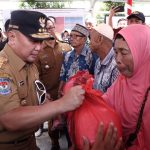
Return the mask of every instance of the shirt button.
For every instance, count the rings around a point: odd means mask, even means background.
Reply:
[[[27,104],[27,102],[24,98],[21,102],[22,107],[23,106],[26,106]]]
[[[45,65],[45,68],[48,69],[49,69],[49,65]]]

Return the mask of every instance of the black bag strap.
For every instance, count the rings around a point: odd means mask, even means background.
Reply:
[[[141,126],[143,113],[146,101],[147,101],[148,94],[150,90],[150,87],[149,87],[146,92],[144,98],[144,99],[141,106],[140,112],[138,118],[138,120],[136,126],[136,130],[132,133],[130,134],[128,139],[126,143],[126,147],[130,147],[134,141],[137,137],[137,135],[139,132]]]

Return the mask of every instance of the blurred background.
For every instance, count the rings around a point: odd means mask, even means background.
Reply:
[[[107,23],[107,18],[109,14],[109,11],[112,6],[116,6],[120,5],[124,6],[124,12],[120,12],[116,14],[113,18],[114,26],[114,28],[119,18],[126,18],[127,14],[128,2],[132,2],[132,11],[139,11],[143,12],[146,17],[146,23],[150,25],[150,13],[149,8],[150,4],[150,0],[113,0],[109,1],[105,0],[57,0],[0,0],[0,27],[3,31],[3,26],[5,22],[10,16],[10,12],[15,9],[27,9],[36,10],[40,11],[44,13],[48,16],[52,16],[56,17],[56,31],[59,33],[66,29],[69,30],[77,23],[85,25],[84,24],[85,17],[86,18],[92,18],[98,23],[104,22]]]

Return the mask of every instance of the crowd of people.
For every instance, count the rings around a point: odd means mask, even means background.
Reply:
[[[48,132],[52,142],[52,146],[51,150],[60,150],[59,139],[60,131],[62,127],[67,138],[68,144],[68,149],[72,150],[72,143],[68,133],[65,112],[72,111],[81,106],[84,101],[85,92],[82,86],[78,85],[71,88],[64,95],[63,87],[68,80],[79,71],[86,70],[93,75],[94,79],[93,88],[104,94],[102,96],[105,102],[117,112],[121,120],[123,134],[121,138],[117,139],[117,131],[112,121],[104,135],[104,126],[102,122],[97,130],[97,136],[92,147],[87,137],[83,137],[83,150],[150,150],[149,146],[150,138],[149,132],[150,120],[149,112],[150,106],[150,98],[149,94],[150,86],[150,69],[148,68],[150,61],[150,27],[145,24],[145,17],[143,13],[138,11],[132,13],[125,19],[120,19],[118,23],[118,29],[113,29],[112,18],[116,12],[116,8],[112,8],[110,12],[108,24],[97,24],[91,19],[85,19],[85,25],[75,24],[71,31],[64,30],[61,35],[62,39],[61,41],[56,32],[55,27],[56,19],[52,16],[47,16],[41,12],[25,10],[16,10],[11,12],[11,18],[6,21],[5,26],[5,41],[1,32],[0,55],[0,150],[38,150],[36,143],[35,133],[38,129],[42,129],[43,123],[48,120]],[[121,21],[125,21],[124,26],[121,26]]]

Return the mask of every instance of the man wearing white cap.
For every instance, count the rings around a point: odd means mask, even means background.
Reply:
[[[96,62],[94,72],[94,79],[95,77],[94,84],[94,88],[99,90],[103,92],[106,92],[107,90],[111,85],[117,77],[119,73],[118,69],[117,69],[114,55],[114,51],[112,47],[112,41],[114,34],[113,30],[112,29],[109,25],[105,24],[100,24],[90,31],[90,47],[92,51],[96,53],[99,57],[99,58]]]

